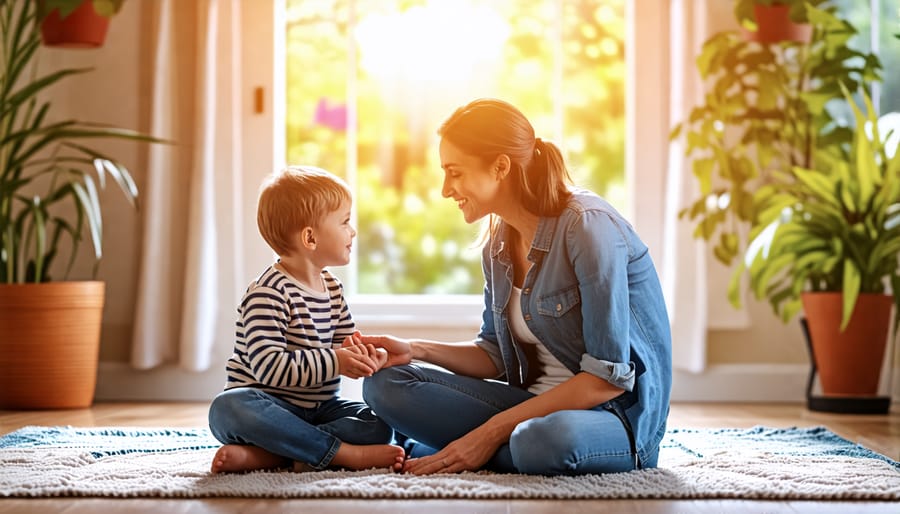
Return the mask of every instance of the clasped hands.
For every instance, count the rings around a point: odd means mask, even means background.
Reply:
[[[339,359],[346,353],[352,354],[344,356],[348,361],[346,365],[341,361],[341,374],[353,378],[358,378],[370,376],[382,368],[410,363],[412,354],[409,342],[401,339],[386,335],[362,335],[358,330],[344,340],[341,347],[337,352]],[[352,370],[354,375],[347,374],[342,370]]]
[[[339,364],[340,374],[352,379],[356,379],[370,376],[382,368],[388,361],[388,352],[384,349],[363,341],[363,336],[359,331],[355,331],[351,336],[346,337],[340,348],[335,351]]]

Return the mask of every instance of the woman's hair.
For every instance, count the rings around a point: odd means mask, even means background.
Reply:
[[[280,256],[286,255],[295,250],[292,240],[296,233],[306,227],[315,227],[324,216],[339,209],[343,201],[352,201],[351,190],[342,179],[322,169],[310,166],[290,166],[270,175],[261,186],[258,202],[257,221],[259,231],[266,243]]]
[[[531,123],[518,109],[508,103],[497,99],[481,98],[457,109],[439,128],[438,135],[451,143],[467,154],[481,158],[486,163],[491,163],[501,154],[507,155],[511,162],[510,176],[524,206],[538,216],[557,216],[563,210],[570,194],[568,186],[571,180],[559,148],[552,143],[536,138]]]

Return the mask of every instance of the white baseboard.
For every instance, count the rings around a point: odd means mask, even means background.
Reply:
[[[702,402],[793,403],[806,401],[806,390],[810,369],[808,364],[760,364],[726,364],[709,366],[704,372],[697,374],[676,370],[673,375],[672,402]],[[900,404],[900,368],[895,368],[892,373],[893,379],[891,384],[882,385],[879,395],[890,395],[893,404]],[[812,391],[813,396],[821,394],[820,386],[816,380]],[[881,377],[882,381],[891,380],[886,370]]]
[[[174,366],[165,366],[145,371],[132,369],[129,365],[122,363],[100,362],[98,370],[98,376],[95,400],[100,401],[188,401],[209,402],[223,389],[225,382],[225,373],[223,368],[200,373],[186,371]],[[362,381],[343,378],[342,395],[348,398],[362,400]]]
[[[675,369],[673,376],[672,402],[804,402],[806,386],[809,370],[808,366],[797,364],[725,364],[709,366],[703,373],[691,373]]]
[[[704,373],[694,374],[676,370],[673,377],[672,402],[804,402],[806,385],[809,369],[807,365],[793,364],[737,364],[710,366]],[[100,363],[95,398],[100,401],[209,401],[222,389],[225,382],[224,370],[213,370],[202,373],[190,372],[171,366],[145,371],[134,370],[124,363],[107,363]],[[361,400],[361,380],[345,380],[342,389],[343,396]],[[894,402],[900,402],[900,369],[895,369],[892,396]]]
[[[224,368],[200,372],[189,372],[175,366],[163,366],[149,370],[135,370],[125,363],[99,362],[95,399],[101,401],[210,401],[222,390],[225,383],[225,375]]]

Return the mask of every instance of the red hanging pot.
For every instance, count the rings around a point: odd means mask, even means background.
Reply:
[[[790,9],[788,5],[779,4],[771,5],[756,4],[754,8],[754,13],[757,30],[748,34],[749,38],[761,43],[775,43],[786,41],[809,42],[813,28],[808,24],[799,24],[790,19]]]
[[[85,0],[65,18],[61,18],[59,9],[55,9],[48,14],[42,22],[41,29],[43,44],[47,46],[77,48],[95,48],[103,45],[109,25],[109,18],[96,13],[92,0]]]

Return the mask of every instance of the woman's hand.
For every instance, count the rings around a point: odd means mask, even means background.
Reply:
[[[371,345],[379,349],[384,349],[387,353],[387,359],[383,366],[386,367],[408,364],[412,361],[412,346],[409,341],[388,335],[361,335],[353,341],[360,341],[353,344]]]
[[[481,469],[491,458],[500,446],[501,442],[487,435],[487,431],[483,425],[460,438],[452,442],[435,454],[424,457],[405,460],[402,472],[418,475],[422,475],[438,473],[456,473]]]

